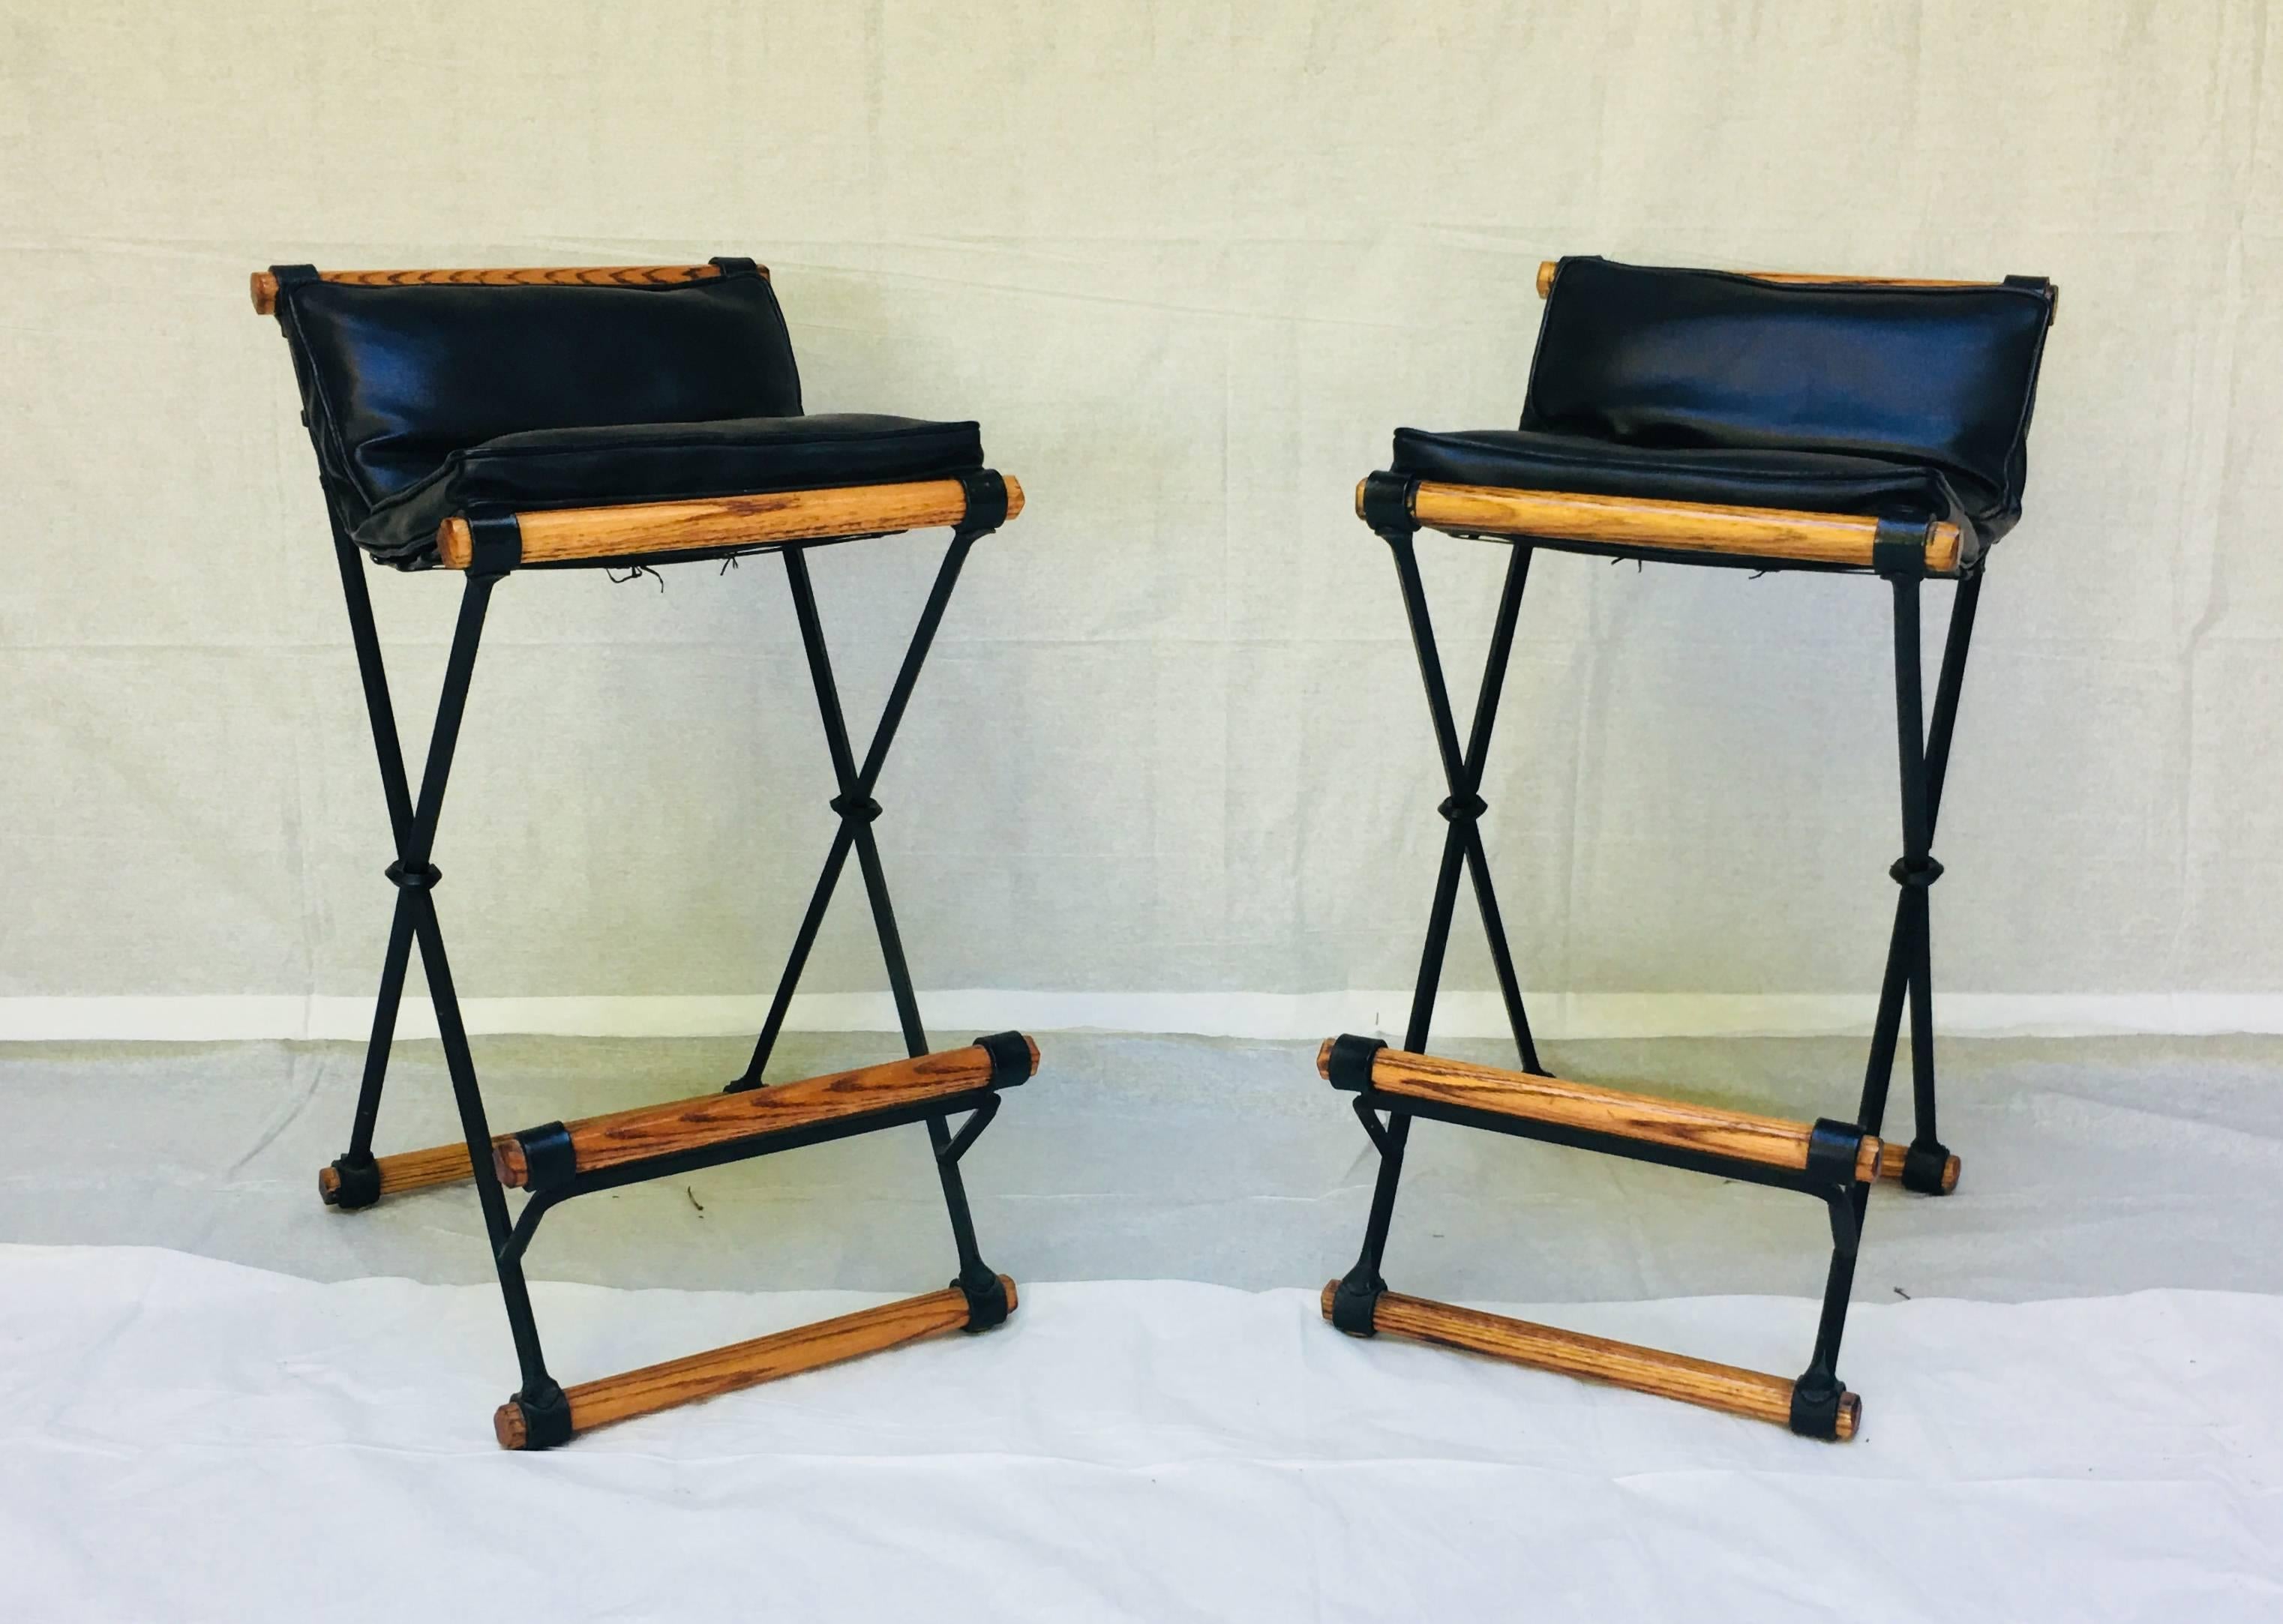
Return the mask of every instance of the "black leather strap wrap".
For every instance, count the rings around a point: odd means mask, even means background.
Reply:
[[[1789,1429],[1799,1435],[1827,1440],[1836,1439],[1840,1403],[1845,1389],[1832,1373],[1819,1368],[1812,1368],[1795,1382],[1788,1420]]]
[[[338,1179],[337,1188],[329,1195],[321,1191],[326,1204],[345,1210],[361,1209],[376,1204],[380,1197],[380,1180],[375,1159],[369,1153],[360,1158],[345,1155],[330,1164]]]
[[[1008,494],[1004,479],[995,470],[981,469],[962,472],[958,476],[965,494],[965,513],[956,529],[959,533],[971,538],[993,532],[1007,521]]]
[[[322,278],[316,267],[310,264],[271,265],[269,270],[277,284],[281,297],[287,290],[319,282]]]
[[[519,523],[513,513],[495,511],[470,511],[465,517],[471,531],[471,547],[468,572],[471,577],[503,576],[515,569],[523,561]]]
[[[707,262],[721,272],[724,277],[735,276],[758,274],[759,268],[755,260],[748,257],[732,256],[713,256]]]
[[[1334,1293],[1331,1320],[1336,1329],[1352,1336],[1375,1336],[1375,1304],[1386,1288],[1384,1281],[1376,1276],[1364,1273],[1360,1265],[1341,1279]]]
[[[1026,1082],[1032,1074],[1032,1054],[1028,1041],[1022,1033],[1011,1030],[979,1037],[974,1040],[975,1045],[984,1048],[992,1059],[990,1086],[995,1090],[1016,1086]]]
[[[1872,548],[1874,571],[1883,578],[1925,575],[1925,552],[1932,536],[1933,520],[1883,518],[1878,519]]]
[[[525,1422],[526,1449],[546,1449],[569,1442],[573,1434],[567,1396],[558,1384],[549,1379],[543,1387],[531,1393],[519,1392],[512,1398]]]
[[[1947,1170],[1949,1154],[1945,1146],[1938,1143],[1922,1144],[1914,1141],[1906,1151],[1901,1180],[1905,1188],[1917,1193],[1937,1195],[1944,1193],[1944,1180]]]
[[[1414,534],[1418,527],[1412,511],[1413,499],[1418,482],[1415,478],[1383,470],[1366,477],[1359,509],[1367,525],[1384,539],[1393,540]]]
[[[1851,1185],[1856,1182],[1857,1164],[1865,1131],[1855,1124],[1820,1117],[1812,1126],[1805,1171],[1810,1179],[1820,1185]]]
[[[995,1273],[985,1267],[964,1272],[949,1283],[953,1288],[960,1290],[968,1301],[969,1318],[962,1329],[970,1333],[984,1331],[1003,1323],[1010,1312],[1004,1286]]]
[[[514,1137],[524,1152],[526,1166],[526,1187],[534,1192],[546,1191],[568,1182],[577,1173],[575,1154],[567,1128],[560,1121],[518,1132]]]
[[[1377,1053],[1388,1046],[1384,1041],[1350,1034],[1334,1038],[1326,1069],[1328,1079],[1334,1088],[1345,1092],[1363,1093],[1370,1089],[1373,1063]]]

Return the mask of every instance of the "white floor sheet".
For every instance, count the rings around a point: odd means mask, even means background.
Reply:
[[[2185,1290],[2019,1304],[1922,1301],[1858,1306],[1843,1367],[1866,1400],[1865,1434],[1850,1446],[1815,1445],[1771,1427],[1411,1344],[1349,1340],[1322,1324],[1312,1294],[1164,1282],[1026,1285],[1014,1321],[983,1337],[953,1336],[600,1432],[545,1456],[498,1451],[487,1419],[513,1375],[496,1296],[489,1288],[375,1278],[323,1284],[154,1248],[0,1246],[0,1616],[12,1620],[400,1620],[411,1616],[1012,1620],[1719,1619],[2274,1620],[2283,1610],[2283,1297]],[[557,1373],[573,1381],[881,1300],[838,1291],[754,1295],[541,1283],[534,1288]],[[1797,1364],[1814,1313],[1805,1300],[1729,1296],[1547,1310],[1556,1322],[1778,1371]]]

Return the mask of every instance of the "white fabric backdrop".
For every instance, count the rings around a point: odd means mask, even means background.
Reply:
[[[1,791],[11,844],[0,995],[366,995],[379,951],[386,839],[316,488],[281,341],[245,302],[253,267],[656,261],[748,252],[774,267],[814,407],[976,416],[1032,509],[979,550],[884,786],[881,830],[923,987],[1287,993],[1406,984],[1442,823],[1416,678],[1383,553],[1347,510],[1394,424],[1494,425],[1517,413],[1547,254],[1935,275],[2050,274],[2065,290],[2031,446],[2029,518],[1997,556],[1944,821],[1937,959],[1944,987],[1983,993],[2279,993],[2283,590],[2275,432],[2283,392],[2283,19],[2258,0],[2039,4],[978,4],[184,6],[0,0]],[[1860,993],[1876,981],[1896,835],[1882,594],[1864,583],[1623,568],[1552,557],[1537,572],[1487,794],[1512,927],[1531,986],[1578,992]],[[499,596],[438,858],[464,993],[746,994],[767,985],[830,832],[824,761],[777,566],[615,588],[596,575],[515,580]],[[931,536],[836,550],[817,569],[853,710],[869,717],[939,550]],[[408,721],[423,729],[456,593],[445,579],[376,581]],[[1426,543],[1454,670],[1475,661],[1500,558],[1489,548]],[[842,911],[809,983],[825,992],[877,984],[854,909]],[[1451,984],[1488,985],[1465,927]]]
[[[2271,1621],[2283,1585],[2282,1415],[2272,1383],[2283,1308],[2272,1296],[2182,1291],[2030,1306],[1924,1301],[1867,1309],[1850,1325],[1850,1379],[1865,1392],[1865,1433],[1850,1445],[1812,1446],[1775,1427],[1385,1338],[1351,1341],[1322,1324],[1312,1292],[1245,1293],[1169,1280],[1026,1287],[1014,1318],[986,1336],[942,1338],[588,1435],[555,1454],[502,1455],[487,1426],[512,1377],[490,1291],[387,1279],[323,1286],[162,1251],[0,1247],[1,1606],[20,1620],[386,1620],[464,1610],[471,1594],[510,1597],[518,1613],[573,1617],[1305,1621],[1442,1619],[2081,1621]],[[628,1293],[541,1284],[554,1365],[568,1377],[678,1353],[859,1306],[849,1294]],[[1807,1302],[1727,1297],[1561,1310],[1560,1324],[1789,1367],[1813,1317]]]

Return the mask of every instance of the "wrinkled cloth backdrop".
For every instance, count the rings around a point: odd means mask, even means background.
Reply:
[[[282,342],[247,307],[246,272],[277,260],[350,267],[667,261],[747,253],[773,267],[813,408],[975,417],[1032,508],[978,551],[882,787],[882,838],[920,986],[1103,996],[1060,1005],[1113,1025],[1276,1025],[1221,999],[1406,987],[1441,835],[1439,781],[1390,568],[1348,504],[1396,425],[1495,426],[1519,412],[1547,255],[1935,276],[2050,275],[2064,290],[2031,445],[2027,520],[1995,556],[1939,846],[1936,976],[1952,1002],[2137,1023],[2279,1024],[2283,508],[2283,14],[2253,0],[2147,4],[935,4],[35,5],[0,3],[0,662],[10,900],[0,919],[0,1035],[355,1032],[386,929],[387,837],[319,499]],[[1648,569],[1548,555],[1535,571],[1487,789],[1490,838],[1526,984],[1551,994],[1640,994],[1652,1030],[1703,996],[1867,1001],[1882,963],[1897,838],[1885,593],[1864,581]],[[777,563],[614,586],[596,573],[516,579],[498,595],[437,855],[462,992],[479,999],[765,994],[830,834],[828,769]],[[868,727],[942,543],[927,534],[830,550],[816,571],[856,727]],[[385,576],[374,587],[409,734],[424,742],[456,583]],[[1503,550],[1433,537],[1422,543],[1463,707]],[[813,966],[813,991],[874,994],[878,966],[858,907],[841,907]],[[737,1026],[746,1007],[697,1005],[549,1021]],[[1481,992],[1489,971],[1465,909],[1448,984]]]

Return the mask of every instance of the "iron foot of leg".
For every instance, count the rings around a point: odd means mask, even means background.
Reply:
[[[542,1450],[567,1443],[573,1434],[570,1403],[560,1385],[549,1378],[540,1388],[522,1390],[512,1395],[510,1403],[522,1420],[521,1440],[513,1442],[503,1433],[503,1446],[529,1450]]]
[[[1834,1374],[1819,1364],[1809,1368],[1795,1383],[1790,1403],[1788,1426],[1795,1434],[1834,1441],[1841,1436],[1840,1422],[1843,1406],[1855,1402]]]
[[[1900,1181],[1907,1190],[1928,1195],[1946,1195],[1954,1189],[1959,1174],[1959,1162],[1937,1141],[1913,1141],[1906,1153]]]
[[[361,1157],[344,1155],[329,1165],[334,1178],[331,1184],[320,1179],[320,1196],[326,1205],[345,1210],[357,1210],[375,1205],[381,1196],[380,1175],[376,1160],[368,1153]]]
[[[1331,1318],[1336,1328],[1352,1336],[1368,1337],[1375,1334],[1375,1315],[1377,1301],[1386,1289],[1385,1281],[1360,1263],[1342,1278],[1334,1294]]]
[[[1003,1323],[1011,1312],[1006,1289],[997,1273],[979,1264],[971,1271],[965,1271],[949,1283],[953,1288],[962,1291],[968,1302],[969,1319],[963,1329],[970,1333],[984,1331]]]

